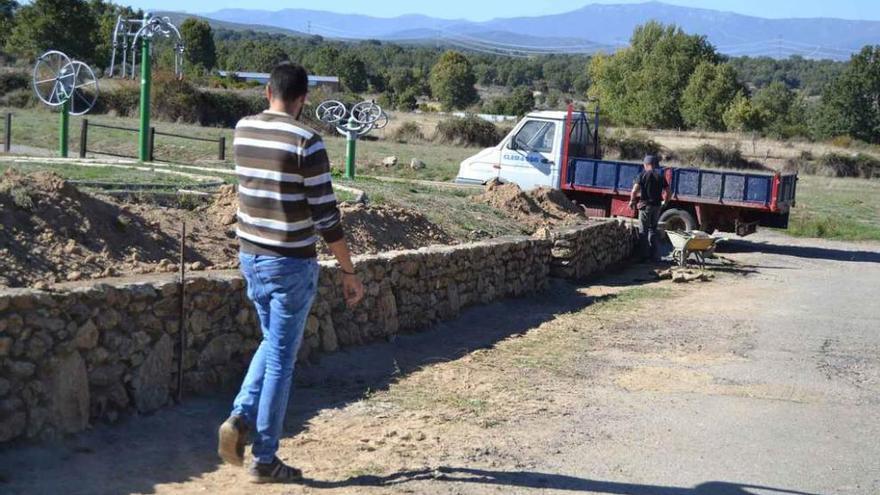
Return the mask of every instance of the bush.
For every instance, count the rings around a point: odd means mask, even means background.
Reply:
[[[154,78],[152,101],[152,114],[159,119],[176,122],[201,123],[202,98],[198,89],[187,81],[171,76],[163,74]]]
[[[468,146],[480,146],[487,147],[496,145],[500,138],[498,131],[495,125],[476,116],[469,115],[463,118],[451,118],[443,120],[438,124],[435,136],[435,140],[445,143]]]
[[[120,116],[136,116],[139,111],[140,92],[138,84],[133,81],[119,82],[115,89],[101,91],[92,113],[113,113]]]
[[[663,148],[656,142],[651,139],[639,134],[628,135],[624,133],[618,133],[614,135],[601,137],[600,140],[603,150],[603,155],[610,155],[622,160],[640,160],[646,155],[659,155]]]
[[[33,91],[27,87],[23,89],[17,89],[7,93],[0,95],[0,106],[18,108],[26,108],[33,107],[38,101]]]
[[[757,162],[751,161],[744,158],[738,145],[726,145],[722,147],[718,147],[708,144],[703,144],[698,147],[681,153],[680,160],[686,163],[690,162],[693,166],[741,169],[762,170],[768,170],[765,166]]]
[[[417,123],[410,121],[404,123],[394,131],[393,137],[397,142],[404,143],[424,141],[425,137]]]
[[[835,137],[830,140],[830,144],[837,147],[848,148],[853,145],[853,138],[844,134],[843,136],[839,136]]]
[[[826,153],[818,159],[818,161],[806,170],[803,170],[807,173],[836,177],[873,178],[880,177],[880,160],[872,156],[860,153],[855,155],[847,155],[835,153]]]
[[[261,95],[244,95],[228,91],[203,91],[200,96],[201,106],[201,113],[198,120],[201,125],[214,126],[233,127],[241,118],[262,112],[266,107],[265,98]]]
[[[0,95],[5,95],[13,91],[23,89],[29,89],[31,82],[31,77],[25,72],[11,71],[13,72],[0,72]]]

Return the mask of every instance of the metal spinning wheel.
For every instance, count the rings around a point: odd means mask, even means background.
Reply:
[[[71,63],[71,59],[62,52],[54,50],[45,53],[37,59],[33,72],[33,87],[36,95],[44,104],[54,107],[61,106],[70,96],[69,91],[72,87],[72,74],[64,71]]]
[[[59,144],[59,154],[63,157],[67,157],[68,153],[69,119],[70,115],[83,115],[89,111],[95,106],[98,96],[98,81],[92,69],[86,64],[80,61],[72,60],[64,53],[56,50],[52,50],[45,53],[38,58],[34,66],[32,83],[35,94],[43,103],[51,107],[60,107]]]
[[[335,100],[327,100],[318,105],[315,112],[318,119],[323,122],[334,125],[339,133],[346,137],[346,162],[344,176],[349,179],[354,179],[355,173],[355,164],[356,142],[359,138],[368,134],[374,129],[382,129],[388,124],[389,118],[379,105],[371,101],[360,102],[352,107],[350,111],[342,102]]]
[[[335,124],[344,120],[348,113],[347,109],[343,103],[335,100],[329,100],[321,103],[316,110],[316,116],[321,121],[330,124]]]
[[[86,64],[80,61],[74,60],[61,70],[64,74],[62,84],[66,86],[69,95],[70,115],[83,115],[90,111],[97,102],[98,94],[98,81],[92,69]]]
[[[351,113],[352,117],[357,123],[367,125],[373,125],[381,118],[384,113],[380,106],[370,101],[366,101],[357,104],[352,108]]]

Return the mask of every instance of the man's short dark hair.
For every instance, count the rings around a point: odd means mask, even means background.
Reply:
[[[273,94],[273,98],[282,100],[287,102],[292,101],[301,96],[306,94],[308,90],[308,73],[305,68],[298,64],[290,62],[282,62],[275,66],[271,72],[269,84]]]

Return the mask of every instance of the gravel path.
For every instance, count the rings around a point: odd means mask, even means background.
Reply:
[[[717,267],[715,281],[685,285],[649,281],[649,267],[637,266],[586,287],[557,282],[543,295],[471,309],[458,319],[424,333],[329,356],[300,373],[281,456],[303,467],[309,480],[302,486],[252,488],[240,469],[219,465],[213,453],[215,427],[223,418],[230,397],[189,399],[183,406],[96,429],[56,445],[0,450],[0,492],[5,494],[196,493],[590,493],[641,495],[880,494],[880,304],[880,245],[798,240],[768,233],[729,243],[724,256],[738,263]]]

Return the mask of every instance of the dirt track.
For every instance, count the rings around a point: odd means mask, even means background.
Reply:
[[[14,494],[191,493],[590,493],[656,495],[734,495],[779,493],[880,494],[880,313],[880,247],[763,236],[731,244],[726,256],[739,262],[712,282],[684,286],[646,281],[647,267],[636,267],[586,288],[558,282],[542,296],[468,310],[461,318],[424,333],[329,356],[300,372],[281,457],[304,468],[309,480],[302,486],[253,488],[241,469],[218,465],[214,453],[214,432],[232,396],[189,400],[182,406],[112,426],[102,426],[59,445],[0,450],[0,492]]]

